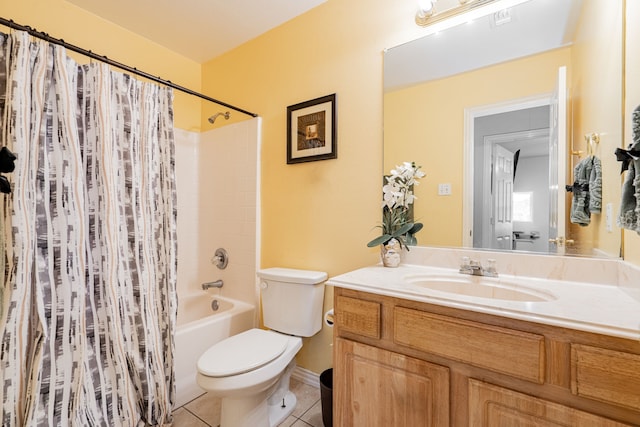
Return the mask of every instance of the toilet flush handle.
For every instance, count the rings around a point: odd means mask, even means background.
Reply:
[[[264,290],[268,288],[268,284],[266,282],[262,281],[261,280],[260,287],[260,288]]]

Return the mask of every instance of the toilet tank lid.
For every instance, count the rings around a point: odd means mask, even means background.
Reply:
[[[304,284],[310,284],[312,285],[321,283],[327,280],[328,274],[324,272],[276,267],[274,268],[269,268],[258,270],[257,274],[261,279]]]

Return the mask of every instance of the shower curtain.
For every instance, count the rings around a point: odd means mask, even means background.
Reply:
[[[32,39],[25,31],[0,34],[0,142],[17,155],[15,172],[9,174],[14,191],[3,198],[4,244],[0,256],[6,263],[0,288],[3,292],[0,345],[0,425],[7,426],[125,426],[170,425],[174,397],[173,338],[176,314],[176,231],[172,91],[111,70],[104,64],[80,65],[66,56],[65,48]]]

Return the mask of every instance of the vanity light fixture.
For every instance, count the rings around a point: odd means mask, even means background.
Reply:
[[[419,6],[415,18],[416,24],[422,27],[427,27],[429,31],[428,34],[432,34],[473,20],[485,16],[490,15],[526,2],[531,0],[458,0],[459,5],[443,10],[436,10],[435,4],[437,0],[419,0]]]

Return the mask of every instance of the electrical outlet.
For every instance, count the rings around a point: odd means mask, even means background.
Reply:
[[[438,195],[451,195],[451,184],[449,183],[442,183],[438,184]]]

